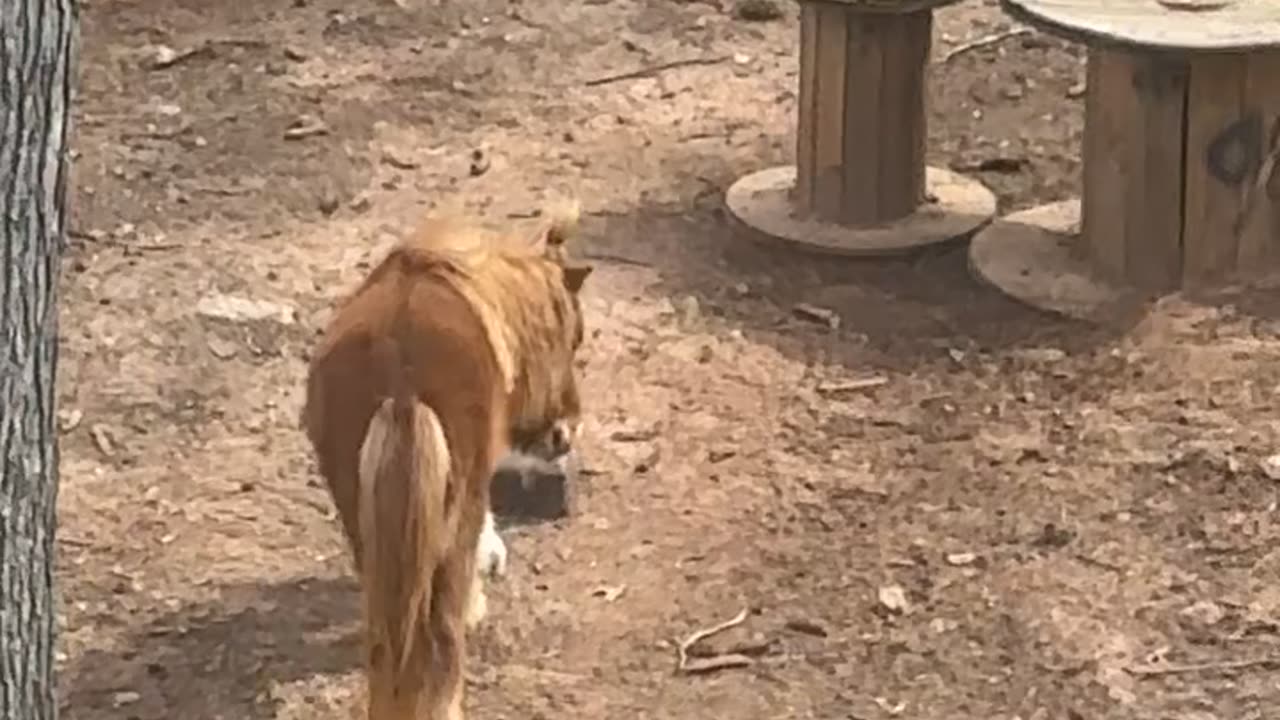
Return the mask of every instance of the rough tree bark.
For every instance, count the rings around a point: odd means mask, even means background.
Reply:
[[[0,720],[52,720],[57,714],[53,669],[55,617],[53,570],[58,461],[54,407],[57,352],[57,299],[58,267],[64,238],[68,131],[77,28],[76,0],[0,0]]]

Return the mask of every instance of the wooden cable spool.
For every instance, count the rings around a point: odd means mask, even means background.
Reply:
[[[799,110],[795,167],[771,168],[740,179],[726,195],[730,213],[744,225],[772,239],[786,240],[811,250],[840,254],[879,254],[896,252],[966,236],[994,215],[995,198],[982,184],[943,169],[926,167],[925,152],[927,136],[926,81],[930,57],[933,9],[956,0],[801,0]]]
[[[1070,38],[1089,42],[1083,151],[1083,193],[1072,232],[1047,232],[1035,223],[999,222],[974,238],[970,260],[978,274],[1030,304],[1079,316],[1097,314],[1088,308],[1107,305],[1072,297],[1067,288],[1090,288],[1090,298],[1151,296],[1179,290],[1207,289],[1280,271],[1280,30],[1280,6],[1268,0],[1223,0],[1171,7],[1156,0],[1004,0],[1013,15]]]

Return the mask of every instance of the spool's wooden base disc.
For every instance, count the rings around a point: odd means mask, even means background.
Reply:
[[[932,167],[926,169],[926,188],[931,200],[904,218],[881,225],[866,227],[851,227],[821,220],[795,217],[791,197],[796,175],[794,165],[763,170],[741,178],[728,189],[725,200],[729,214],[749,231],[765,240],[784,242],[798,249],[819,253],[854,256],[890,255],[968,236],[995,216],[995,195],[978,181],[946,170]]]
[[[969,247],[969,267],[980,279],[1017,300],[1036,308],[1077,319],[1095,322],[1105,322],[1141,306],[1146,299],[1141,293],[1117,286],[1099,277],[1078,250],[1077,244],[1080,222],[1080,200],[1069,200],[1040,206],[1011,214],[992,223],[974,236]]]

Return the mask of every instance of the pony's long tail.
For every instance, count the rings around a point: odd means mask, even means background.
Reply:
[[[430,708],[432,700],[440,697],[429,668],[436,667],[448,650],[440,646],[432,624],[433,575],[442,562],[451,536],[446,494],[451,468],[449,448],[438,416],[406,389],[384,400],[372,416],[359,456],[361,565],[367,649],[370,717],[392,720],[434,716]],[[397,366],[390,370],[395,377],[404,371]]]

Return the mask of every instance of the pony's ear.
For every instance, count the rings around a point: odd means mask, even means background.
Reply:
[[[575,294],[579,293],[587,278],[593,272],[593,266],[588,264],[581,264],[579,265],[569,265],[565,267],[563,273],[564,283],[566,287],[570,292]]]
[[[578,203],[574,201],[550,208],[545,214],[547,218],[533,241],[534,249],[547,257],[563,263],[567,255],[566,245],[577,233],[581,211]]]

